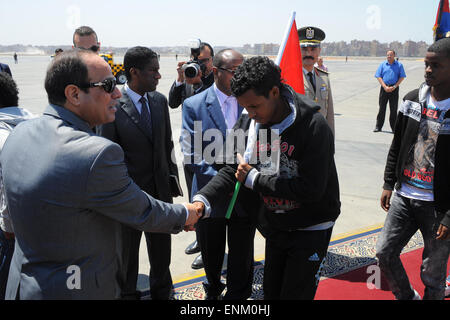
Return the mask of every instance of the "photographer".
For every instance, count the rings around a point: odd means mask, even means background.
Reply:
[[[213,48],[207,43],[199,41],[195,46],[191,46],[191,61],[187,62],[179,62],[177,70],[178,74],[178,78],[173,84],[169,92],[169,96],[168,103],[171,108],[178,108],[184,101],[186,99],[209,88],[214,83],[213,64],[212,62],[214,54]],[[191,199],[191,190],[192,186],[193,172],[184,166],[184,171],[186,183],[188,190],[189,199]],[[187,247],[185,251],[186,254],[192,254],[199,253],[200,249],[198,241],[196,240]],[[201,254],[194,259],[192,266],[193,269],[200,269],[204,266]],[[195,77],[189,77],[194,69],[186,70],[186,67],[191,67],[194,62],[200,67]]]
[[[201,42],[197,48],[191,48],[191,62],[180,62],[177,67],[178,77],[171,87],[169,94],[169,99],[168,103],[171,108],[178,108],[183,102],[187,98],[205,90],[211,86],[214,82],[214,77],[212,71],[212,59],[214,55],[213,48],[207,43]],[[192,61],[200,66],[200,70],[198,70],[198,74],[194,77],[185,76],[185,67],[191,64]]]

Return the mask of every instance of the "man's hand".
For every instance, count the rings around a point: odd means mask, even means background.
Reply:
[[[450,238],[450,231],[448,227],[444,225],[440,224],[439,229],[438,227],[437,235],[436,239],[439,240],[449,240]]]
[[[387,212],[389,210],[390,206],[390,200],[392,195],[392,191],[390,190],[383,190],[380,201],[381,207],[383,210]]]
[[[237,156],[237,158],[240,164],[239,165],[235,174],[236,179],[240,182],[244,184],[248,173],[249,172],[253,169],[253,167],[246,163],[242,156],[238,153]]]
[[[199,202],[194,202],[193,204],[189,203],[184,203],[184,204],[188,209],[189,212],[187,220],[186,219],[184,230],[187,231],[194,231],[195,229],[194,225],[196,224],[199,219],[203,215],[204,205],[203,203]]]
[[[181,83],[183,83],[185,81],[184,77],[184,73],[182,69],[182,66],[187,62],[179,62],[177,66],[177,70],[176,68],[178,74],[177,81]]]

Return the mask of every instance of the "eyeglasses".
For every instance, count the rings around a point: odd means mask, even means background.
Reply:
[[[227,71],[231,73],[233,76],[235,74],[236,70],[229,69],[221,67],[216,67],[219,69],[224,70],[222,71]]]
[[[212,57],[207,57],[209,58],[200,59],[198,60],[200,64],[204,64],[208,62],[211,58]]]
[[[102,87],[107,93],[111,93],[115,90],[116,86],[117,83],[115,78],[108,78],[100,82],[86,84],[79,87],[85,89],[86,89],[94,87]]]
[[[96,45],[91,46],[90,48],[78,47],[76,48],[83,50],[88,50],[92,51],[96,53],[100,48],[100,46]]]

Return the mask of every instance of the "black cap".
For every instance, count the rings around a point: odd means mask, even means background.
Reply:
[[[307,26],[309,27],[303,27],[299,29],[298,30],[299,40],[301,48],[302,47],[320,47],[320,43],[325,39],[325,32],[319,28],[311,26]]]

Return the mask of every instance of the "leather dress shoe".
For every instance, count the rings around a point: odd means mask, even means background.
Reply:
[[[381,129],[376,127],[373,131],[374,132],[380,132],[381,130]]]
[[[193,241],[185,250],[185,253],[189,255],[192,254],[194,254],[200,252],[200,247],[197,241]]]
[[[191,266],[191,268],[196,270],[199,269],[203,268],[204,266],[202,258],[202,256],[201,254],[197,256],[194,260]]]

